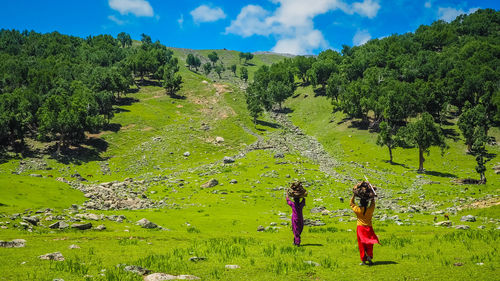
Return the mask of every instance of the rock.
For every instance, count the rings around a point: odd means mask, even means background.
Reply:
[[[96,214],[90,213],[86,213],[82,214],[76,214],[75,217],[86,220],[94,220],[96,221],[101,219],[101,217]]]
[[[238,265],[225,265],[225,268],[228,269],[237,269],[241,267]]]
[[[276,222],[272,222],[271,221],[270,226],[277,226],[277,223]]]
[[[143,228],[150,229],[157,228],[158,226],[154,223],[150,221],[145,218],[144,218],[140,220],[135,223]]]
[[[315,266],[320,266],[320,264],[316,262],[312,261],[304,261],[304,263]]]
[[[22,239],[15,239],[11,241],[1,241],[0,239],[0,247],[7,248],[18,248],[25,247],[26,240]]]
[[[452,222],[450,221],[443,221],[433,224],[436,226],[443,226],[448,227],[452,226]]]
[[[187,151],[183,153],[183,156],[188,157],[190,156],[190,152],[188,151]]]
[[[63,221],[62,221],[60,222],[59,223],[59,229],[65,229],[69,227],[69,224]]]
[[[461,219],[461,221],[468,222],[474,222],[476,221],[476,217],[472,215],[466,215],[468,216],[463,216]]]
[[[480,229],[484,229],[487,228],[483,225],[481,225],[476,228]]]
[[[199,280],[200,278],[196,276],[190,275],[179,275],[178,274],[177,279],[182,280]]]
[[[238,181],[234,179],[233,178],[230,182],[230,184],[234,184],[238,183]]]
[[[258,225],[257,231],[260,232],[264,231],[265,229],[261,224],[259,227]]]
[[[318,206],[320,207],[315,207],[310,210],[311,213],[320,213],[324,211],[325,209],[326,211],[326,207],[322,206]]]
[[[454,263],[453,265],[456,266],[463,266],[464,264],[460,262],[456,262],[458,263]]]
[[[215,140],[216,143],[223,143],[225,141],[223,137],[217,136]]]
[[[37,217],[31,216],[33,217],[22,217],[22,219],[31,224],[36,226],[38,224],[39,220],[39,218]]]
[[[73,228],[81,230],[86,230],[92,228],[92,223],[84,223],[82,224],[75,224],[71,225],[71,228]]]
[[[284,154],[282,153],[276,153],[274,156],[274,158],[284,158]]]
[[[213,178],[201,185],[202,188],[209,188],[217,186],[220,183],[217,180]]]
[[[496,174],[500,174],[500,164],[499,164],[495,166],[494,165],[493,169],[495,173]]]
[[[156,273],[152,274],[145,276],[143,280],[146,281],[154,281],[173,280],[177,280],[177,276],[163,273]]]
[[[468,225],[457,225],[453,228],[457,229],[461,229],[466,230],[470,228]]]
[[[80,246],[76,245],[77,244],[73,244],[68,247],[70,249],[80,249]]]
[[[49,228],[54,229],[59,229],[60,223],[60,221],[58,221],[54,223],[50,225],[49,224]]]
[[[223,162],[226,164],[233,163],[235,162],[234,158],[226,156],[223,158]]]
[[[31,177],[40,177],[41,179],[42,175],[40,174],[30,174]]]
[[[100,231],[105,230],[106,230],[106,226],[102,224],[100,225],[98,225],[95,229]]]
[[[189,260],[190,261],[194,262],[203,261],[207,259],[206,257],[202,257],[192,256],[194,257],[190,257]]]
[[[304,221],[304,225],[313,226],[322,226],[326,224],[320,220],[315,220],[305,219]]]
[[[124,266],[124,270],[130,272],[140,275],[146,275],[150,273],[151,273],[151,271],[147,269],[143,268],[139,266],[134,265]]]
[[[39,256],[40,259],[46,260],[63,261],[65,260],[64,256],[59,252],[53,252],[55,253],[51,253]]]

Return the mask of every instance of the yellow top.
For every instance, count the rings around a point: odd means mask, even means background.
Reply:
[[[365,209],[358,206],[354,203],[354,197],[353,195],[350,202],[350,206],[357,216],[357,225],[366,226],[372,226],[372,217],[374,212],[375,206],[375,202],[373,199],[372,201],[369,207],[368,206],[365,214],[363,214]]]

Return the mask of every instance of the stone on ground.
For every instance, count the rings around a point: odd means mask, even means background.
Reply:
[[[144,218],[140,220],[135,223],[143,228],[150,229],[157,228],[158,226],[154,223],[150,221],[145,218]]]
[[[63,261],[65,260],[64,256],[59,252],[53,252],[55,253],[50,253],[43,255],[39,256],[40,259],[46,260]]]
[[[0,239],[0,247],[7,248],[18,248],[25,247],[26,240],[22,239],[15,239],[11,241],[1,241]]]

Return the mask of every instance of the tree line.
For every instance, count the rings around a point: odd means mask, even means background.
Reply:
[[[63,35],[56,32],[45,34],[28,31],[7,30],[3,29],[0,32],[0,150],[8,147],[23,146],[26,138],[33,138],[44,141],[57,140],[58,150],[72,144],[81,143],[85,138],[85,132],[97,132],[108,124],[114,113],[113,105],[134,85],[140,87],[146,77],[161,83],[168,95],[174,95],[180,88],[182,80],[178,73],[178,61],[171,51],[157,41],[153,43],[148,35],[142,34],[141,44],[133,45],[130,35],[122,32],[115,38],[109,35],[90,36],[85,38]]]
[[[392,150],[397,147],[417,147],[419,152],[419,171],[423,173],[424,154],[428,153],[431,146],[441,147],[442,151],[447,148],[445,140],[446,132],[442,128],[448,121],[449,116],[458,116],[458,125],[470,154],[476,158],[476,171],[480,174],[481,182],[486,182],[484,163],[490,159],[485,147],[489,140],[487,131],[493,126],[497,126],[500,119],[500,19],[500,12],[485,8],[469,15],[461,15],[449,23],[440,20],[428,25],[422,25],[414,32],[372,40],[361,46],[352,47],[344,45],[341,51],[325,50],[316,57],[298,56],[268,67],[264,66],[257,71],[255,78],[246,91],[248,109],[255,122],[264,110],[280,109],[282,101],[294,94],[295,87],[312,85],[317,95],[325,95],[331,100],[334,111],[343,111],[348,117],[359,119],[378,134],[377,144],[387,147],[391,164],[393,160]]]

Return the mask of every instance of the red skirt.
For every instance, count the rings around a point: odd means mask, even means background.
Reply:
[[[358,241],[364,244],[376,244],[376,243],[380,244],[379,240],[374,231],[372,226],[362,226],[358,225],[357,228],[357,235]]]

